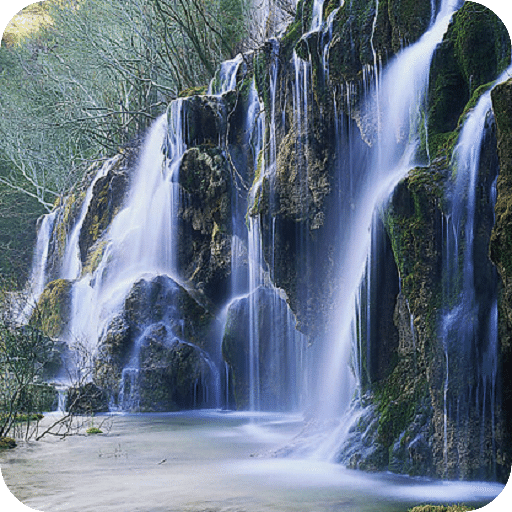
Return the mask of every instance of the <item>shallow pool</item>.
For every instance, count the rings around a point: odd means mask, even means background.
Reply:
[[[302,418],[291,415],[226,413],[218,411],[199,411],[184,413],[117,415],[107,421],[109,428],[106,434],[68,437],[64,440],[50,439],[22,444],[17,449],[0,454],[0,463],[4,480],[14,495],[26,505],[43,512],[175,512],[402,512],[415,505],[427,502],[457,503],[462,502],[480,507],[492,501],[504,488],[500,484],[477,482],[442,482],[404,477],[390,474],[368,474],[319,460],[275,457],[281,447],[291,442],[303,427]],[[103,418],[93,420],[98,424]]]

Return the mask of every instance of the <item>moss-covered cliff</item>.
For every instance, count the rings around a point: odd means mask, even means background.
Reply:
[[[510,426],[512,415],[512,380],[511,376],[512,366],[512,284],[511,280],[512,272],[511,258],[512,250],[512,213],[510,209],[512,184],[512,81],[510,80],[496,87],[492,92],[493,107],[496,119],[498,140],[498,151],[500,170],[497,183],[496,220],[492,234],[490,246],[490,255],[493,262],[497,265],[501,280],[499,287],[498,318],[498,324],[501,356],[500,367],[503,419],[504,423]],[[503,467],[510,467],[512,456],[512,430],[508,427],[504,432],[504,444],[505,448],[499,451],[498,456]]]
[[[221,386],[231,408],[254,406],[278,410],[298,407],[303,383],[294,370],[315,373],[314,356],[303,357],[303,350],[319,350],[329,337],[336,337],[338,303],[353,300],[345,264],[363,238],[349,231],[356,215],[365,210],[367,170],[378,161],[378,129],[389,129],[376,100],[385,67],[406,46],[418,41],[434,20],[433,3],[398,0],[325,2],[323,14],[332,16],[322,30],[310,31],[312,1],[306,0],[298,4],[296,17],[279,40],[273,39],[240,59],[234,90],[209,96],[199,89],[178,100],[183,107],[183,146],[178,172],[169,178],[178,190],[176,275],[143,276],[132,284],[117,314],[104,325],[98,345],[94,383],[121,407],[143,410],[169,410],[210,405],[205,389],[229,366]],[[371,246],[358,299],[365,304],[356,312],[352,368],[359,378],[357,396],[364,411],[337,457],[351,467],[450,478],[507,479],[510,465],[512,390],[507,380],[511,362],[512,237],[509,206],[512,168],[511,81],[493,90],[494,117],[488,113],[476,185],[474,234],[466,227],[457,230],[458,263],[446,265],[453,252],[449,232],[458,171],[454,149],[469,114],[510,60],[510,39],[495,14],[470,1],[460,7],[434,55],[420,132],[421,164],[411,164],[385,204],[373,215]],[[95,184],[78,240],[83,274],[93,276],[104,256],[110,222],[121,208],[131,177],[130,157],[123,154]],[[66,240],[78,220],[92,178],[92,174],[61,203],[51,249],[51,279],[40,301],[47,327],[55,336],[65,332],[71,282],[57,279]],[[499,339],[493,348],[479,330],[467,347],[458,347],[453,333],[446,335],[446,320],[455,310],[463,289],[460,263],[471,236],[475,241],[471,256],[472,282],[482,324],[493,321],[493,287],[497,279],[494,264],[500,273],[498,311]],[[496,373],[490,381],[481,361],[491,361],[490,350],[496,348]],[[495,220],[492,209],[494,182],[499,169]],[[168,157],[173,145],[166,139],[163,150]],[[401,126],[396,138],[405,141],[406,129]]]

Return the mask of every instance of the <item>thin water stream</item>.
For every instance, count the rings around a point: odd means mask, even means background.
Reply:
[[[339,465],[318,461],[273,457],[278,449],[292,440],[304,426],[299,416],[262,413],[223,413],[215,411],[192,412],[112,416],[110,431],[102,435],[70,437],[63,441],[51,439],[36,443],[28,443],[11,452],[0,453],[2,476],[13,494],[25,504],[41,512],[178,512],[335,512],[404,512],[410,507],[423,502],[462,502],[481,506],[490,502],[504,487],[498,484],[467,482],[439,482],[387,474],[373,475],[346,469]],[[95,424],[99,424],[101,417],[95,417]]]

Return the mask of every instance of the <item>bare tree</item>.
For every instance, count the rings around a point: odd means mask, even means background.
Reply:
[[[8,436],[19,438],[39,440],[45,436],[54,436],[62,438],[84,432],[85,428],[92,426],[92,419],[100,403],[107,405],[107,398],[105,392],[91,383],[94,361],[93,356],[85,344],[77,340],[71,348],[65,343],[45,335],[40,328],[37,308],[33,309],[32,318],[29,324],[20,324],[18,313],[23,298],[19,292],[13,292],[4,286],[2,290],[2,299],[0,321],[0,438]],[[65,381],[67,400],[59,404],[56,380]],[[110,416],[104,416],[95,428],[109,428],[111,421]],[[57,411],[52,414],[44,414],[52,411]]]

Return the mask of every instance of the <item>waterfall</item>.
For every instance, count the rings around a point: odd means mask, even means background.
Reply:
[[[496,271],[492,268],[475,270],[475,251],[477,247],[476,221],[483,201],[489,210],[493,210],[495,201],[494,179],[486,198],[478,197],[478,179],[481,166],[481,151],[488,128],[488,118],[491,112],[491,90],[483,94],[474,108],[468,113],[454,150],[453,163],[455,177],[449,207],[444,224],[445,247],[443,296],[445,307],[441,317],[440,334],[442,338],[445,363],[445,374],[443,392],[443,441],[445,466],[447,470],[449,443],[449,430],[454,432],[451,436],[463,436],[469,416],[468,407],[473,406],[481,411],[479,418],[482,433],[481,450],[484,442],[486,422],[491,422],[492,443],[494,446],[494,419],[498,352]],[[512,69],[511,67],[497,80],[497,84],[508,78]],[[478,291],[476,281],[486,282],[485,288],[480,283]],[[468,375],[467,368],[474,368]]]
[[[324,0],[314,0],[313,4],[312,17],[311,26],[310,30],[313,31],[317,30],[322,24],[323,20],[323,8]]]
[[[49,249],[49,244],[53,229],[56,217],[59,212],[58,208],[52,212],[42,217],[41,223],[39,228],[34,256],[34,264],[30,281],[32,285],[31,293],[35,301],[41,294],[47,281],[46,270],[46,266],[48,261]]]
[[[166,114],[158,119],[147,136],[125,206],[113,220],[107,236],[108,242],[101,263],[93,274],[88,274],[74,284],[72,291],[72,311],[69,337],[70,341],[87,340],[88,350],[95,354],[97,342],[102,329],[120,307],[126,294],[137,279],[146,274],[161,274],[176,275],[176,217],[179,199],[177,180],[180,159],[185,149],[182,128],[182,100],[176,100],[169,109],[169,135],[167,129],[168,118]],[[168,157],[163,153],[165,143]]]
[[[67,239],[62,263],[60,273],[60,277],[64,279],[73,280],[79,278],[82,270],[82,264],[80,254],[79,239],[81,230],[91,202],[95,185],[102,178],[112,169],[120,159],[120,154],[106,161],[94,177],[86,192],[86,195],[81,208],[80,214]]]
[[[380,288],[392,281],[390,306],[382,317],[396,324],[384,353],[399,347],[414,361],[424,344],[423,316],[402,294],[398,263],[382,263],[383,257],[398,253],[385,231],[382,214],[397,184],[416,167],[430,164],[426,136],[427,96],[432,58],[462,0],[431,0],[430,28],[414,43],[383,63],[379,21],[389,15],[379,0],[364,5],[364,67],[341,72],[329,66],[350,26],[338,27],[354,13],[335,18],[344,1],[324,20],[324,1],[314,0],[310,29],[296,45],[300,23],[296,20],[286,40],[269,39],[261,50],[223,62],[209,85],[207,95],[174,100],[149,129],[130,174],[129,187],[122,205],[98,241],[101,249],[93,271],[83,268],[83,230],[94,206],[95,190],[123,156],[108,160],[89,183],[68,233],[57,276],[71,282],[71,315],[64,334],[70,348],[82,347],[101,364],[106,341],[123,346],[111,359],[115,383],[106,383],[113,410],[146,410],[144,393],[151,393],[150,371],[158,370],[158,385],[166,389],[181,384],[166,372],[175,363],[184,369],[182,353],[189,350],[190,400],[163,406],[244,408],[250,411],[304,411],[309,437],[295,453],[325,460],[337,458],[357,419],[371,416],[380,397],[370,395],[381,376],[375,378],[382,311]],[[482,420],[477,427],[482,452],[495,422],[498,354],[496,276],[493,269],[484,292],[476,288],[478,181],[480,153],[492,105],[488,91],[466,117],[454,153],[451,197],[443,206],[443,305],[439,320],[441,373],[434,420],[437,437],[442,435],[442,457],[447,468],[455,429],[466,435],[464,401],[472,401]],[[32,277],[32,295],[37,299],[45,287],[51,236],[62,209],[41,220]],[[157,309],[165,310],[160,318],[131,316],[130,301],[150,302],[161,292]],[[188,326],[183,300],[203,308]],[[474,366],[477,374],[461,385],[460,365]],[[218,194],[215,207],[191,204]],[[496,180],[488,189],[488,204],[495,202]],[[189,265],[184,260],[199,247],[200,256]],[[382,268],[391,269],[383,286]],[[201,332],[203,319],[213,334]],[[328,303],[316,304],[318,298],[328,297]],[[400,328],[392,313],[400,314]]]
[[[238,54],[234,59],[223,62],[220,67],[215,76],[211,81],[208,88],[208,95],[221,95],[227,92],[235,89],[237,81],[237,73],[239,68],[243,61],[243,57],[242,54]]]
[[[279,67],[279,42],[275,39],[270,39],[271,51],[269,95],[270,111],[266,112],[258,96],[254,80],[249,90],[245,123],[245,143],[250,149],[248,156],[248,166],[252,169],[253,183],[248,193],[247,208],[249,214],[238,205],[238,196],[235,196],[235,206],[232,219],[233,231],[231,255],[232,266],[231,287],[232,294],[227,307],[227,317],[241,307],[247,317],[247,332],[242,334],[247,337],[247,367],[246,384],[248,392],[247,406],[250,411],[271,410],[296,410],[300,401],[301,387],[299,383],[305,339],[295,328],[295,320],[287,304],[285,293],[272,284],[275,219],[270,221],[272,226],[268,235],[263,233],[264,214],[252,212],[258,209],[261,198],[267,191],[272,205],[276,166],[277,145],[276,140],[276,101]],[[264,236],[269,236],[269,254],[263,255]],[[228,369],[227,379],[234,376]],[[228,379],[226,389],[230,387]],[[247,244],[244,248],[244,238]],[[246,258],[247,266],[243,263]]]
[[[47,267],[50,248],[49,248],[55,222],[60,210],[56,209],[50,213],[45,215],[40,219],[35,250],[34,250],[31,274],[28,284],[28,289],[26,290],[23,302],[19,305],[18,320],[21,324],[28,322],[36,304],[43,291],[48,279],[47,274]]]
[[[321,395],[320,406],[317,414],[324,419],[338,417],[348,410],[357,384],[361,380],[360,376],[351,377],[349,369],[353,348],[358,342],[352,338],[353,326],[361,315],[357,310],[357,296],[368,270],[369,255],[371,248],[373,214],[393,190],[395,185],[417,162],[420,137],[420,118],[425,106],[425,98],[432,55],[447,29],[453,13],[460,2],[453,0],[445,0],[433,25],[416,43],[402,51],[382,73],[377,90],[366,99],[368,108],[375,113],[374,118],[386,119],[386,128],[377,132],[368,170],[363,181],[359,183],[352,196],[354,210],[348,225],[344,225],[344,243],[340,253],[343,282],[340,288],[339,304],[332,329],[331,339],[326,344],[323,357],[325,369],[319,380],[317,395]]]

